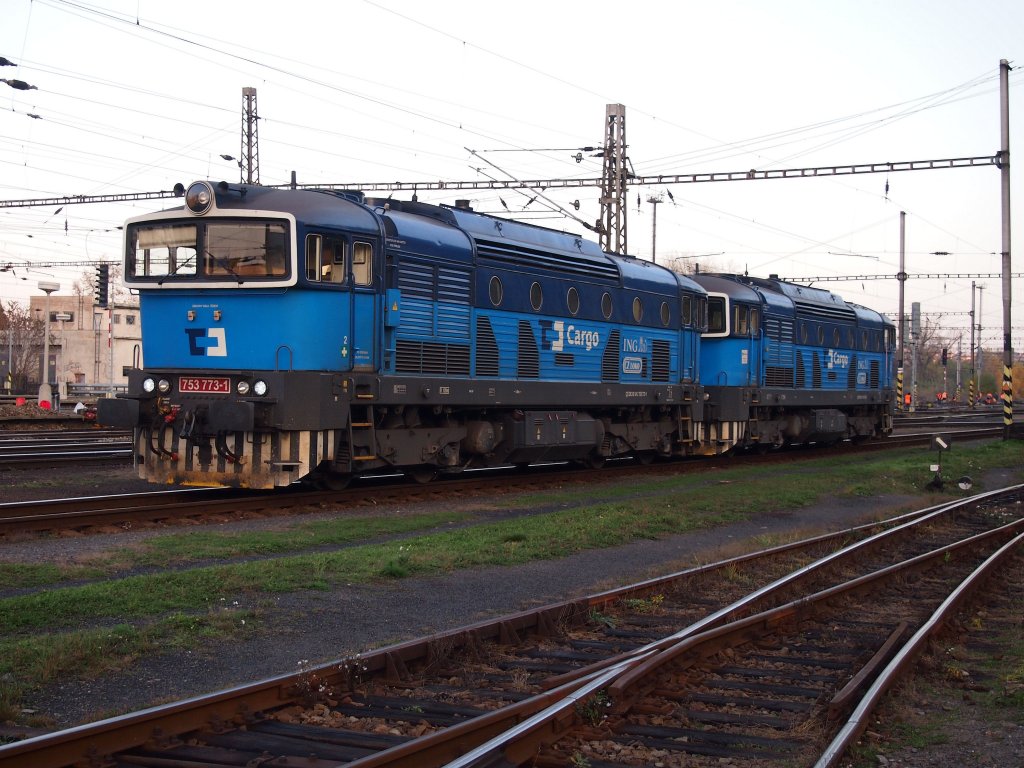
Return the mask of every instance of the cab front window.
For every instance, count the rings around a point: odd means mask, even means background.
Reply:
[[[128,277],[156,277],[172,275],[195,276],[197,269],[197,227],[194,223],[185,225],[160,225],[140,226],[129,230],[128,261]]]
[[[285,227],[280,224],[267,223],[254,225],[247,223],[210,223],[207,227],[206,247],[204,253],[204,272],[207,276],[252,277],[283,277],[286,273],[286,252]]]
[[[157,278],[160,283],[183,281],[242,281],[254,279],[283,278],[288,274],[289,252],[288,225],[282,222],[228,221],[205,221],[184,223],[141,223],[129,226],[127,237],[127,278]]]

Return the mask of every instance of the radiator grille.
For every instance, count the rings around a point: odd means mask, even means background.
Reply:
[[[469,363],[470,351],[468,345],[462,345],[415,341],[399,339],[396,344],[396,373],[424,373],[454,375],[469,375],[470,369]]]
[[[652,381],[657,382],[668,382],[670,375],[670,346],[668,342],[664,340],[654,340],[652,350]]]
[[[499,376],[500,355],[494,332],[488,317],[479,316],[476,323],[476,353],[475,368],[477,376]]]
[[[601,375],[601,381],[618,381],[619,377],[619,357],[620,331],[617,329],[611,332],[602,356]]]
[[[539,378],[539,354],[535,336],[528,321],[519,321],[518,328],[518,345],[517,372],[519,378]]]
[[[783,387],[790,388],[794,386],[794,369],[791,367],[766,366],[766,377],[765,384],[769,387]],[[800,375],[803,375],[802,364],[800,367]]]

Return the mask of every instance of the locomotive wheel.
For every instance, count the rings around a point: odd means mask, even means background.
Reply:
[[[646,451],[642,452],[638,452],[634,454],[634,460],[639,464],[644,466],[650,465],[654,461],[656,454],[650,451]]]
[[[438,472],[436,468],[428,465],[421,465],[404,470],[405,474],[417,483],[424,484],[431,482],[438,476]]]
[[[581,465],[589,469],[600,469],[606,464],[606,458],[597,454],[592,454],[580,460]]]
[[[317,478],[317,485],[326,490],[335,491],[341,491],[346,489],[352,480],[352,474],[335,473],[327,472]]]

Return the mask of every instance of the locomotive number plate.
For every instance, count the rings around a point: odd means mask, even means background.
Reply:
[[[230,383],[230,379],[226,377],[179,377],[179,391],[183,393],[206,393],[229,394],[231,390]]]

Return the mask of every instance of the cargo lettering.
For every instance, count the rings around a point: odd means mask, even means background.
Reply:
[[[827,363],[826,365],[827,369],[840,368],[848,368],[850,363],[850,358],[848,354],[829,349],[826,358]]]
[[[588,352],[599,346],[601,341],[599,332],[579,329],[571,324],[566,328],[563,321],[554,321],[551,326],[555,334],[555,338],[550,341],[550,349],[555,352],[562,352],[567,347],[582,347]]]

